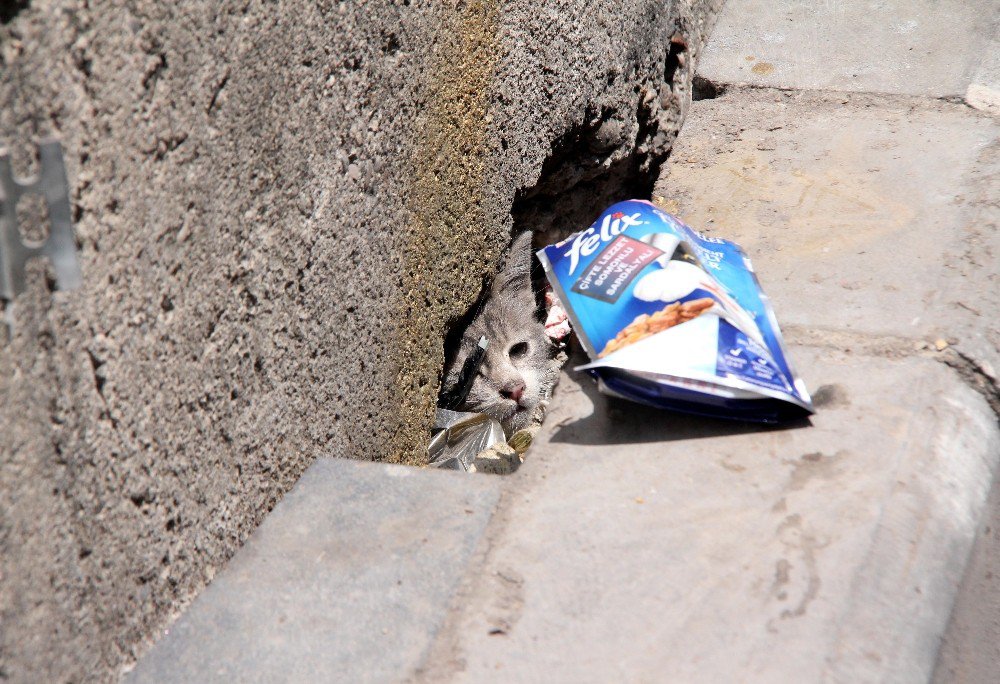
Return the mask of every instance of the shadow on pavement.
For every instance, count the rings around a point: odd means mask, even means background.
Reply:
[[[811,420],[806,418],[778,425],[733,421],[675,413],[603,395],[598,391],[596,383],[582,376],[579,380],[579,389],[593,404],[593,413],[574,421],[560,425],[554,431],[548,442],[585,445],[651,443],[799,429],[812,426]]]

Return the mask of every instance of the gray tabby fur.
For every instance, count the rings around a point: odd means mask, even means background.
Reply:
[[[457,353],[446,364],[443,384],[446,389],[454,386],[466,358],[475,348],[481,336],[485,335],[489,342],[481,368],[464,403],[458,410],[485,413],[499,420],[508,437],[529,425],[541,402],[549,396],[558,368],[551,363],[553,348],[537,315],[537,305],[531,283],[531,231],[525,231],[513,240],[504,261],[479,312],[475,315],[462,335]],[[522,393],[515,399],[519,387],[523,387]]]

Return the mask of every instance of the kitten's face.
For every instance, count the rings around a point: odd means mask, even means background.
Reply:
[[[526,233],[514,241],[508,254],[507,261],[481,311],[472,321],[463,335],[458,352],[448,365],[443,386],[451,387],[456,383],[464,361],[474,350],[481,336],[485,336],[489,343],[480,369],[465,402],[460,406],[460,410],[486,413],[500,422],[508,436],[529,425],[535,409],[546,394],[551,381],[548,369],[551,350],[543,324],[536,318],[536,303],[530,280],[530,233]]]

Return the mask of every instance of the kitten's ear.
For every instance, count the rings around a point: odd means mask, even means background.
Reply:
[[[525,289],[530,290],[531,285],[532,245],[532,232],[528,230],[520,233],[513,240],[505,256],[503,265],[494,282],[493,289],[494,293],[507,291],[514,289]]]

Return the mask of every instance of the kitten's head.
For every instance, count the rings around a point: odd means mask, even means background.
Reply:
[[[515,238],[507,254],[504,264],[478,310],[463,333],[455,356],[447,362],[443,386],[449,390],[458,382],[463,364],[476,347],[481,336],[487,337],[488,346],[477,376],[465,401],[458,410],[486,413],[499,421],[508,436],[529,425],[534,411],[545,395],[551,382],[549,367],[551,348],[543,325],[537,318],[537,304],[531,285],[531,232],[527,231]]]

